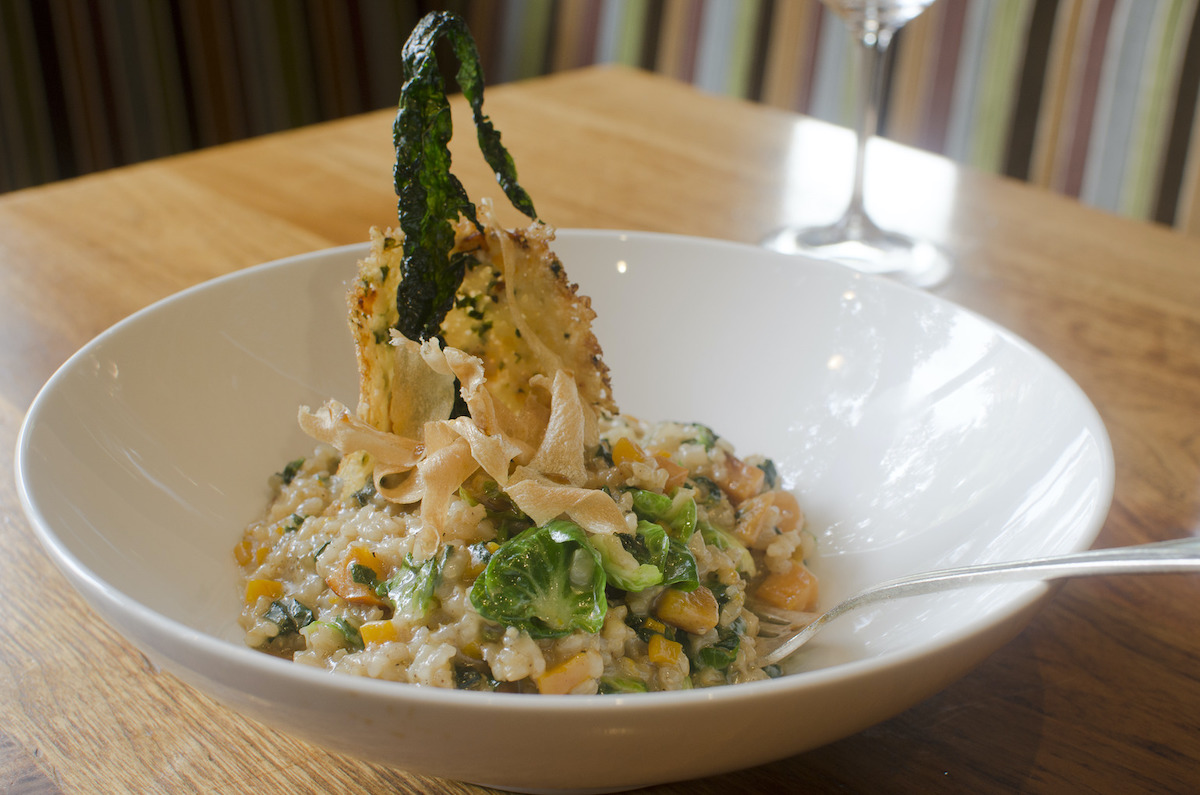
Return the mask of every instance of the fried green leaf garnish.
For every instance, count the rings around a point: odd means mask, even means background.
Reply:
[[[448,146],[452,133],[451,112],[435,54],[435,45],[443,38],[449,42],[459,65],[455,80],[471,106],[480,149],[513,206],[533,220],[537,216],[529,196],[518,183],[515,166],[496,129],[482,110],[484,83],[476,45],[463,19],[450,12],[431,12],[420,21],[403,49],[404,82],[393,132],[396,155],[394,177],[401,230],[405,236],[402,279],[397,290],[398,330],[411,340],[422,341],[437,335],[465,274],[467,254],[450,255],[455,241],[454,224],[462,215],[479,227],[474,207],[460,181],[450,171],[451,158]]]

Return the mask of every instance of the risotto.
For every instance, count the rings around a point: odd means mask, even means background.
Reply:
[[[757,618],[747,604],[755,599],[783,610],[809,611],[816,597],[816,581],[804,562],[812,547],[797,500],[781,486],[770,459],[738,457],[728,442],[702,423],[649,423],[600,408],[609,401],[599,386],[594,404],[582,399],[583,387],[560,370],[554,380],[531,371],[506,381],[504,363],[535,360],[527,344],[531,329],[513,316],[502,290],[486,291],[515,267],[496,254],[518,238],[533,259],[548,258],[549,230],[519,234],[490,226],[481,240],[466,230],[463,243],[476,257],[462,304],[489,325],[491,365],[461,349],[389,339],[377,341],[370,325],[388,320],[354,312],[376,288],[385,288],[395,239],[379,232],[350,298],[352,325],[360,345],[363,403],[357,416],[332,401],[320,411],[301,410],[301,424],[320,441],[311,454],[288,463],[272,478],[275,495],[265,516],[248,527],[235,553],[245,572],[245,606],[240,619],[248,645],[309,665],[346,673],[433,686],[541,693],[596,693],[668,690],[750,681],[778,673],[756,663]],[[386,403],[417,429],[404,430],[379,413],[373,426],[365,420],[379,404],[379,359],[407,347],[414,360],[399,368]],[[451,420],[446,402],[427,398],[431,383],[457,385],[468,410]],[[496,408],[523,396],[526,413],[537,417],[526,426]],[[464,347],[481,346],[478,324],[459,324]],[[447,382],[439,371],[449,359],[457,362],[461,378]],[[410,456],[407,472],[395,459]],[[431,403],[433,420],[420,414]]]
[[[732,684],[777,675],[777,669],[757,662],[755,603],[803,615],[816,603],[817,583],[805,562],[812,546],[801,509],[767,458],[742,458],[712,428],[693,422],[645,422],[620,413],[591,323],[595,315],[551,249],[553,230],[537,219],[496,136],[486,148],[511,201],[534,221],[525,229],[502,229],[487,205],[462,204],[456,179],[416,169],[430,142],[403,142],[403,130],[422,134],[445,115],[413,125],[404,108],[429,109],[427,93],[402,106],[396,125],[401,230],[371,230],[371,246],[348,290],[348,315],[358,363],[359,401],[353,410],[336,401],[299,409],[299,425],[314,441],[312,453],[286,463],[272,479],[274,494],[264,516],[247,527],[234,553],[244,572],[244,606],[239,620],[247,643],[258,650],[331,671],[437,687],[556,694],[630,693]],[[404,57],[428,59],[438,31],[465,32],[454,17],[434,13],[419,28]],[[405,88],[437,77],[423,61]],[[475,106],[481,140],[495,133]],[[446,217],[425,227],[435,209]]]

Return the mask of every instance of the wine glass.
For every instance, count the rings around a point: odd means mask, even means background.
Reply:
[[[877,131],[880,102],[885,83],[886,55],[893,36],[901,27],[924,11],[935,0],[821,0],[848,25],[857,42],[858,73],[863,83],[858,94],[856,118],[856,154],[853,186],[849,205],[840,219],[829,225],[816,227],[786,227],[771,234],[762,244],[766,247],[788,253],[802,254],[836,261],[863,272],[883,275],[911,285],[927,288],[937,285],[949,275],[951,265],[945,254],[932,243],[878,227],[866,213],[864,202],[864,182],[867,142]]]

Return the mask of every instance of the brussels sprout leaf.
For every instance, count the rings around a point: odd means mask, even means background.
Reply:
[[[527,631],[534,638],[561,637],[579,628],[593,634],[601,629],[607,609],[605,593],[606,577],[599,553],[589,544],[585,532],[571,521],[555,520],[542,527],[529,528],[503,544],[491,557],[483,573],[477,578],[470,594],[471,602],[482,616],[490,620]]]
[[[378,584],[375,589],[377,594],[390,603],[396,614],[412,620],[419,620],[427,614],[434,601],[434,592],[440,578],[445,562],[451,551],[452,547],[445,547],[439,555],[430,558],[418,564],[409,555],[405,561],[387,581]]]
[[[674,499],[665,495],[645,490],[635,489],[632,493],[634,511],[640,519],[662,523],[674,538],[685,541],[690,537],[696,528],[697,512],[695,501],[690,495],[690,491],[678,492]]]
[[[659,524],[642,519],[638,525],[636,534],[627,535],[593,536],[588,539],[599,553],[606,574],[611,584],[623,590],[636,592],[655,585],[674,585],[681,590],[692,592],[699,584],[695,559],[684,543],[668,535],[666,530]]]

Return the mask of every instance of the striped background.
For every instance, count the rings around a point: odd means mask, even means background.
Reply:
[[[8,190],[394,104],[400,90],[399,48],[419,16],[436,7],[462,12],[475,32],[489,84],[597,63],[618,62],[659,71],[713,92],[738,96],[849,125],[855,89],[845,28],[814,0],[171,0],[0,0],[0,190]],[[941,0],[897,37],[882,133],[984,170],[1028,180],[1115,213],[1162,222],[1200,235],[1200,124],[1196,124],[1200,72],[1200,0]]]

